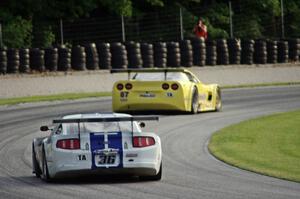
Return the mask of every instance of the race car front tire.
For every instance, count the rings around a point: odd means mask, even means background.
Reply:
[[[222,110],[222,103],[221,92],[220,88],[217,88],[216,97],[215,111],[217,111],[217,112]]]
[[[199,105],[199,101],[198,92],[196,88],[194,88],[192,94],[191,108],[191,112],[189,113],[193,114],[197,114],[198,113]]]
[[[42,180],[46,182],[50,182],[50,178],[47,164],[45,153],[44,149],[43,150],[42,168],[42,171],[41,176],[40,174]]]
[[[37,177],[39,178],[41,174],[41,170],[37,161],[36,156],[34,145],[32,142],[32,159],[33,173],[35,173],[36,177]]]

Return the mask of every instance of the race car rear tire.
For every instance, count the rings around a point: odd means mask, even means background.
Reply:
[[[215,111],[221,111],[222,109],[222,105],[221,92],[220,88],[217,88],[216,98]]]
[[[161,163],[159,171],[156,175],[150,176],[142,176],[138,177],[141,179],[139,180],[146,181],[156,181],[161,180],[162,176],[162,163]]]
[[[199,105],[199,101],[198,92],[196,88],[194,88],[193,91],[191,105],[191,112],[189,113],[193,114],[197,114],[198,113]]]
[[[34,148],[34,144],[32,144],[32,159],[33,173],[35,173],[35,176],[39,178],[41,174],[41,170],[37,161],[36,156],[35,150]]]
[[[50,182],[50,177],[49,175],[47,163],[44,149],[43,150],[42,168],[42,171],[41,176],[40,174],[42,180],[46,182]]]

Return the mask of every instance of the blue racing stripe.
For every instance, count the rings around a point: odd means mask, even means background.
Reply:
[[[98,168],[95,163],[95,155],[98,154],[97,151],[105,149],[110,149],[117,150],[120,158],[120,161],[118,165],[112,166],[110,164],[109,168],[122,168],[123,166],[123,150],[122,133],[120,132],[116,132],[102,133],[98,132],[100,133],[90,133],[90,141],[92,157],[92,169],[96,169]],[[105,136],[107,136],[107,144],[108,148],[105,148]],[[108,165],[103,165],[103,167],[106,167]]]
[[[96,155],[95,151],[97,150],[100,150],[105,148],[104,139],[104,134],[99,134],[95,135],[95,133],[90,133],[90,141],[92,157],[92,169],[96,169],[97,168],[95,164],[95,153]]]
[[[116,134],[108,134],[108,148],[118,149],[119,150],[120,164],[115,168],[122,168],[123,166],[123,149],[122,134],[123,133],[119,132]]]

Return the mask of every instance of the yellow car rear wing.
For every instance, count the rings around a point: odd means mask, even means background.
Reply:
[[[168,72],[184,72],[187,70],[183,68],[148,68],[146,69],[112,69],[111,68],[110,73],[128,73],[128,80],[130,80],[130,74],[133,73],[149,73],[164,72],[165,76],[165,81]]]

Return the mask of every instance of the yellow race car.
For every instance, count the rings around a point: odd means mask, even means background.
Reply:
[[[111,73],[128,72],[128,80],[122,80],[115,82],[112,91],[112,107],[114,112],[151,111],[179,111],[188,112],[194,114],[205,111],[218,111],[222,109],[221,92],[220,87],[216,84],[204,84],[192,73],[189,70],[181,68],[154,68],[150,69],[112,69]]]

